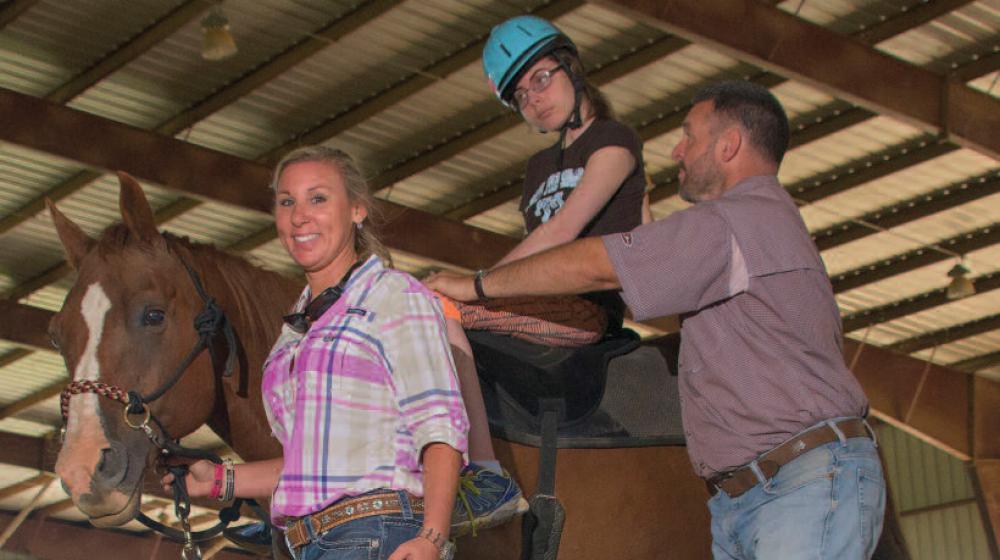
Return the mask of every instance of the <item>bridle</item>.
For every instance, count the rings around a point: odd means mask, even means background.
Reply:
[[[223,460],[215,453],[181,446],[176,439],[170,437],[164,426],[151,412],[149,405],[161,397],[177,383],[194,360],[207,348],[213,365],[217,363],[217,356],[211,341],[220,334],[225,337],[228,353],[222,375],[227,378],[232,376],[238,348],[236,336],[228,319],[213,297],[207,294],[198,275],[180,255],[175,254],[186,270],[203,302],[203,308],[194,321],[194,328],[198,334],[198,341],[169,377],[155,390],[144,396],[136,390],[127,390],[100,382],[85,380],[71,381],[61,393],[60,404],[64,428],[68,420],[70,399],[73,395],[93,393],[123,404],[123,420],[130,428],[143,431],[163,457],[176,456],[208,460],[218,464]],[[246,501],[266,523],[268,518],[255,500],[239,498],[219,512],[220,522],[204,531],[192,532],[188,519],[191,505],[185,482],[187,465],[174,465],[166,467],[174,476],[173,489],[175,513],[181,523],[182,530],[171,528],[150,518],[140,511],[136,519],[148,527],[184,544],[181,557],[186,560],[195,560],[203,557],[196,543],[216,537],[232,522],[240,518],[240,506]],[[237,395],[246,398],[248,381],[246,368],[241,368]],[[150,421],[158,427],[155,431],[150,425]]]

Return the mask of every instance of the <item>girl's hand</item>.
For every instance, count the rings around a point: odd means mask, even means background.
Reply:
[[[440,550],[429,540],[422,537],[416,537],[400,545],[387,560],[437,560],[440,555]]]
[[[478,298],[474,288],[473,277],[468,275],[461,275],[449,272],[438,272],[428,276],[422,281],[427,287],[457,301],[466,302],[474,301]]]
[[[188,492],[191,497],[207,497],[211,495],[215,480],[215,464],[207,460],[199,460],[188,465],[188,473],[185,479]],[[161,484],[166,492],[171,492],[174,479],[174,475],[168,472],[161,479]]]

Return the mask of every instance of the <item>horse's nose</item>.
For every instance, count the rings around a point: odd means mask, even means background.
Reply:
[[[95,481],[110,488],[116,487],[124,478],[127,472],[128,460],[124,447],[116,442],[111,442],[110,446],[101,450],[98,462],[95,471]]]

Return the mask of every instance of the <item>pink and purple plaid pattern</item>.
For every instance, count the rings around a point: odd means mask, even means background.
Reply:
[[[351,278],[342,297],[302,336],[285,326],[266,363],[262,386],[265,408],[274,434],[284,446],[284,468],[273,496],[272,516],[279,524],[285,516],[300,516],[315,512],[345,496],[358,495],[379,488],[402,489],[419,496],[423,494],[420,452],[429,443],[440,442],[466,453],[468,423],[438,302],[418,281],[405,273],[385,268],[379,259],[372,256]],[[294,309],[301,310],[311,296],[307,286]]]

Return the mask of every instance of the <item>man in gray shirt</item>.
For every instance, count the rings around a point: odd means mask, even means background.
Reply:
[[[677,314],[681,315],[680,394],[688,451],[696,472],[708,482],[715,558],[866,558],[872,555],[882,527],[885,485],[871,430],[864,421],[868,401],[843,360],[840,317],[824,267],[796,206],[775,176],[789,141],[788,119],[779,103],[765,88],[746,82],[727,82],[703,89],[695,98],[672,157],[679,163],[680,196],[695,205],[630,232],[580,240],[471,277],[441,273],[427,280],[428,286],[463,302],[485,297],[569,294],[619,288],[635,319]]]

